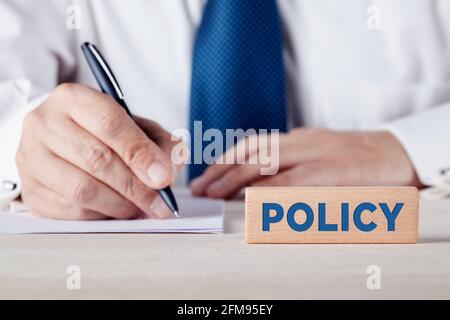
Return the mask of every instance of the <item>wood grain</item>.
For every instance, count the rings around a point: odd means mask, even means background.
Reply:
[[[246,241],[250,244],[287,244],[291,243],[304,244],[308,243],[316,244],[413,244],[418,242],[419,200],[418,189],[409,187],[361,187],[349,188],[319,187],[317,188],[247,188],[246,193]],[[375,204],[386,203],[391,209],[398,203],[405,203],[397,218],[395,231],[388,231],[387,220],[380,208],[374,212],[366,212],[361,216],[364,223],[376,222],[377,227],[374,231],[368,232],[360,231],[353,222],[353,212],[358,205],[367,202]],[[314,223],[309,230],[302,232],[295,231],[288,225],[286,217],[287,210],[294,204],[300,202],[308,204],[314,210]],[[279,203],[284,209],[284,217],[282,221],[276,224],[272,224],[269,232],[263,232],[262,223],[262,209],[263,203]],[[326,203],[326,222],[339,225],[338,231],[326,232],[318,230],[318,209],[319,203]],[[341,203],[349,203],[349,231],[341,231]],[[295,216],[298,223],[304,223],[306,214],[299,213]]]

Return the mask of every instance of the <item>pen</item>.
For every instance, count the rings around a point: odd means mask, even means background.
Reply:
[[[106,61],[97,48],[92,43],[84,43],[81,47],[87,61],[102,91],[106,94],[114,98],[117,103],[120,104],[130,117],[134,118],[125,102],[123,93],[111,69]],[[173,193],[170,187],[158,191],[163,200],[176,217],[180,217],[177,202]]]

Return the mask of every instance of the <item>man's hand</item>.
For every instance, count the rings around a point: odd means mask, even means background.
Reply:
[[[215,165],[208,168],[204,175],[193,182],[191,187],[194,195],[218,198],[229,198],[233,196],[246,186],[268,186],[272,187],[295,186],[419,186],[418,178],[411,162],[399,141],[391,134],[387,132],[342,132],[314,129],[297,129],[288,134],[280,135],[279,148],[280,171],[275,176],[261,176],[261,165],[255,164],[236,165],[236,164]],[[242,151],[242,142],[235,149],[227,152]],[[244,156],[248,158],[255,154],[254,150]]]
[[[171,142],[171,136],[155,123],[142,119],[136,119],[136,124],[115,101],[107,96],[87,87],[73,84],[66,84],[58,87],[43,104],[27,115],[24,122],[22,136],[16,159],[23,185],[22,198],[30,210],[43,217],[68,220],[91,220],[111,218],[126,219],[137,217],[143,214],[155,218],[165,218],[172,214],[154,190],[164,188],[173,182],[175,173],[170,158],[171,151],[176,142]]]

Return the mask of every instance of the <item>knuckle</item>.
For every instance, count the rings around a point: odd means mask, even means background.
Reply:
[[[149,146],[148,141],[138,141],[126,147],[123,156],[123,160],[124,160],[126,164],[133,165],[137,163],[142,159],[146,159],[146,161],[151,162],[152,162],[153,158],[150,152],[148,152],[149,150]]]
[[[94,173],[107,169],[111,165],[114,160],[114,155],[111,149],[104,145],[98,144],[88,149],[87,162],[88,167],[91,172]]]
[[[125,118],[123,113],[118,111],[113,111],[112,109],[106,113],[101,116],[99,122],[99,126],[100,130],[106,134],[111,135],[117,135],[122,129],[124,122]]]
[[[20,142],[21,142],[21,147],[26,147],[26,149],[39,140],[44,140],[46,135],[49,131],[49,127],[51,124],[47,118],[46,111],[42,107],[38,107],[26,115],[23,121],[23,125],[22,130]]]
[[[126,179],[125,185],[124,190],[125,188],[125,194],[130,195],[128,196],[132,199],[142,200],[147,198],[150,193],[150,192],[149,188],[133,176]]]
[[[77,185],[73,193],[73,200],[78,204],[85,204],[89,202],[95,197],[97,192],[96,187],[93,183],[87,180],[81,180]]]
[[[51,96],[57,99],[62,98],[60,99],[65,99],[73,97],[77,94],[78,86],[77,84],[71,83],[65,83],[58,85],[55,89]]]
[[[64,113],[74,105],[81,102],[85,93],[82,85],[77,84],[73,83],[64,83],[55,88],[48,99],[43,105],[54,112],[59,113]]]
[[[26,130],[34,127],[38,125],[43,122],[43,114],[39,108],[37,108],[32,111],[28,113],[25,117],[23,122],[24,126],[24,130]]]

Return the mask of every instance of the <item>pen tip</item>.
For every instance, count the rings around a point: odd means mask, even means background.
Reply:
[[[180,218],[181,217],[178,212],[179,211],[174,211],[174,213],[175,217]]]

